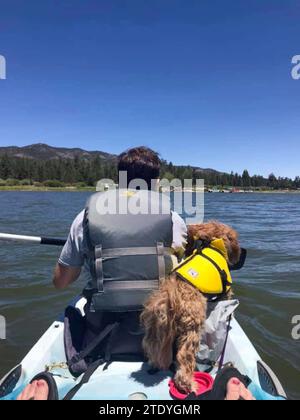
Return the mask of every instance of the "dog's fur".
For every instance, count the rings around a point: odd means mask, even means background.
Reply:
[[[198,352],[206,316],[207,300],[200,291],[190,284],[181,280],[174,273],[160,285],[159,290],[151,295],[146,303],[141,317],[141,321],[145,331],[143,346],[145,353],[153,367],[165,370],[169,368],[173,361],[173,351],[176,351],[177,370],[175,377],[175,381],[177,388],[185,392],[192,392],[197,390],[197,386],[192,377],[196,367],[196,353]],[[186,256],[190,256],[194,249],[195,241],[199,239],[204,240],[223,239],[227,250],[230,264],[236,264],[240,257],[240,249],[237,232],[227,225],[213,221],[205,224],[190,225],[188,229],[188,242]]]

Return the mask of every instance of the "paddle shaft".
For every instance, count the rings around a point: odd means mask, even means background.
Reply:
[[[33,243],[41,245],[64,246],[66,242],[66,239],[53,238],[49,237],[43,237],[31,236],[19,235],[0,233],[0,240],[16,242]],[[240,260],[234,265],[230,267],[230,271],[236,271],[241,269],[244,265],[246,260],[247,254],[247,250],[241,247],[241,253]]]
[[[12,234],[0,233],[0,240],[16,242],[30,243],[44,245],[62,246],[66,243],[66,239],[53,238],[47,237],[30,236],[22,235],[16,235]]]

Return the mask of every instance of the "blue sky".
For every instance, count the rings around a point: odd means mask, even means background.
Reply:
[[[1,3],[0,26],[0,54],[7,58],[7,80],[0,80],[0,145],[22,145],[43,142],[56,146],[74,147],[118,153],[131,146],[145,144],[159,151],[163,157],[177,164],[188,164],[228,171],[240,171],[248,167],[251,174],[257,173],[267,175],[273,171],[278,175],[293,177],[300,174],[299,160],[300,144],[300,80],[296,81],[291,78],[291,58],[300,52],[300,3],[293,0],[234,0],[60,0],[26,1],[10,0]]]

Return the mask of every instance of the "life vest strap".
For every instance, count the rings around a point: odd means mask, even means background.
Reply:
[[[152,290],[154,285],[158,287],[159,283],[165,280],[166,267],[165,266],[165,256],[172,254],[171,248],[165,247],[162,242],[158,242],[156,247],[135,247],[107,249],[103,249],[101,245],[95,246],[94,257],[94,269],[98,293],[103,294],[106,288],[106,285],[110,283],[111,288],[120,289],[138,289],[143,288]],[[119,282],[114,280],[110,282],[104,278],[103,267],[103,263],[104,259],[125,257],[130,256],[147,256],[156,255],[158,264],[158,277],[157,279],[142,281],[144,280],[131,280]]]
[[[141,289],[141,290],[145,289],[152,290],[158,289],[159,284],[159,280],[158,279],[154,279],[152,280],[123,280],[119,281],[113,280],[106,280],[105,283],[105,290],[108,291],[129,290],[135,289],[136,290]]]
[[[212,244],[212,241],[208,240],[197,240],[196,243],[195,249],[197,249],[198,253],[202,254],[202,252],[203,250],[208,248],[213,250],[214,251],[218,253],[224,258],[224,253],[223,255],[222,251]]]
[[[223,291],[222,290],[222,295],[225,295],[227,292],[227,287],[232,285],[229,282],[227,277],[227,273],[219,267],[219,266],[213,259],[206,255],[201,251],[198,253],[204,258],[211,262],[218,271],[220,275],[222,283]],[[219,250],[220,254],[222,254]],[[213,248],[212,248],[212,249],[216,250]]]
[[[163,243],[158,243],[156,247],[137,247],[119,248],[103,249],[102,252],[102,257],[105,258],[114,258],[132,256],[137,256],[160,255],[170,255],[172,251],[172,249],[167,247],[164,247]]]
[[[159,281],[160,283],[164,281],[165,279],[166,269],[165,265],[164,250],[164,245],[162,242],[158,242],[157,245],[156,250],[158,261],[158,267]]]
[[[108,336],[115,330],[120,326],[119,322],[115,322],[115,323],[107,325],[105,329],[93,340],[88,344],[88,346],[74,356],[72,358],[68,363],[68,366],[71,367],[75,364],[79,362],[89,355],[90,355],[93,350]]]
[[[104,283],[103,264],[103,258],[102,245],[97,245],[95,248],[95,266],[94,264],[95,270],[95,274],[98,292],[100,293],[104,293]]]
[[[229,276],[224,264],[226,264],[228,268],[227,253],[224,245],[224,252],[216,246],[215,247],[213,241],[203,241],[197,240],[193,254],[175,268],[174,271],[181,279],[190,283],[200,290],[209,300],[216,300],[224,298],[232,284]],[[209,292],[209,287],[202,288],[197,286],[197,277],[199,277],[199,269],[197,269],[197,265],[194,267],[192,262],[194,258],[199,258],[208,261],[210,265],[214,267],[218,272],[214,274],[219,277],[221,281],[218,293]],[[192,268],[186,272],[183,267],[187,266]],[[220,258],[214,257],[214,254],[219,254],[222,262],[220,264]],[[212,250],[213,252],[205,252],[205,250]],[[210,282],[209,277],[205,281]],[[198,264],[202,264],[199,261]],[[216,281],[216,277],[215,279],[212,281]]]

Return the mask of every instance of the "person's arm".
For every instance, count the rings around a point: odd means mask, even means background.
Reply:
[[[79,267],[70,267],[64,266],[59,263],[57,263],[55,268],[53,280],[53,283],[56,289],[64,289],[77,280],[81,272],[81,268]]]
[[[54,272],[53,283],[56,289],[64,289],[77,280],[81,272],[81,268],[84,263],[83,226],[84,215],[84,211],[77,216],[72,225],[70,231],[67,241],[62,251]]]

